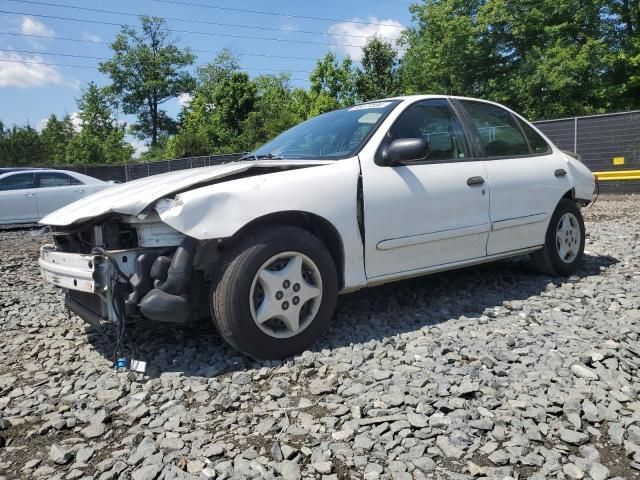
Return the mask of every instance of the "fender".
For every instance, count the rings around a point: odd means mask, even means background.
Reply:
[[[357,220],[357,188],[360,171],[359,158],[355,157],[314,168],[293,170],[233,180],[206,186],[178,194],[173,199],[165,198],[158,201],[155,208],[162,221],[179,232],[199,240],[230,238],[252,221],[273,213],[292,211],[308,212],[324,219],[334,226],[341,238],[344,249],[344,290],[353,290],[366,285],[362,243]],[[319,186],[331,186],[324,190]]]

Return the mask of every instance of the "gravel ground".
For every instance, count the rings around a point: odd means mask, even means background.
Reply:
[[[148,362],[147,374],[113,371],[113,336],[94,333],[76,317],[67,318],[60,292],[39,280],[36,251],[48,237],[33,230],[0,231],[0,478],[107,479],[302,478],[342,479],[501,478],[640,478],[640,197],[607,197],[585,211],[588,235],[584,267],[572,278],[553,278],[536,275],[525,259],[515,259],[376,288],[341,297],[332,330],[313,350],[287,362],[255,362],[227,347],[208,325],[189,328],[132,328],[137,358]]]

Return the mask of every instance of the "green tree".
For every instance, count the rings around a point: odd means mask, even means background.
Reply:
[[[355,75],[351,59],[347,57],[340,63],[333,52],[328,52],[323,58],[318,61],[314,70],[310,76],[310,80],[309,99],[311,103],[310,112],[311,116],[354,104],[356,100]]]
[[[400,85],[398,67],[399,61],[397,53],[390,43],[374,35],[366,44],[363,48],[362,68],[356,70],[355,77],[355,82],[356,94],[359,101],[366,101],[393,96],[399,94]]]
[[[605,2],[607,7],[606,16],[610,24],[609,35],[609,44],[613,46],[614,51],[610,56],[613,67],[607,72],[609,84],[607,94],[613,101],[613,108],[626,110],[631,109],[636,109],[640,107],[640,0],[609,0]]]
[[[38,133],[34,128],[27,124],[22,127],[14,127],[9,130],[3,130],[4,135],[0,144],[0,165],[9,166],[30,166],[43,164],[46,157],[46,149]]]
[[[106,90],[100,89],[94,82],[90,82],[84,90],[80,98],[76,99],[77,106],[79,110],[78,114],[82,124],[82,129],[91,135],[100,137],[108,135],[112,131],[114,127],[113,103],[109,97]]]
[[[492,75],[493,65],[497,62],[490,44],[478,20],[478,11],[488,0],[426,0],[410,7],[415,24],[404,33],[403,42],[408,47],[402,62],[401,73],[401,82],[404,93],[458,94],[483,96],[483,86]]]
[[[242,129],[244,121],[253,109],[256,100],[257,86],[246,73],[240,71],[237,60],[229,50],[223,50],[213,61],[198,70],[198,84],[188,105],[181,113],[181,124],[179,133],[170,139],[167,146],[167,156],[174,157],[201,155],[213,153],[226,153],[243,150]]]
[[[193,89],[195,79],[184,69],[193,64],[195,58],[188,48],[180,49],[170,37],[165,21],[161,18],[141,16],[141,32],[125,25],[111,45],[114,54],[112,59],[100,64],[100,71],[108,75],[112,82],[109,88],[110,92],[118,98],[126,114],[136,114],[139,122],[131,128],[141,139],[149,138],[151,145],[155,146],[160,136],[174,131],[176,126],[174,121],[160,108],[163,103]]]
[[[76,102],[79,110],[78,114],[82,122],[81,132],[73,137],[67,144],[65,152],[65,162],[72,164],[94,164],[121,163],[130,159],[134,150],[125,140],[125,126],[119,126],[115,117],[112,103],[105,90],[99,88],[91,81]]]
[[[622,76],[630,77],[632,61],[620,61],[624,42],[618,39],[620,14],[613,13],[610,4],[639,3],[635,0],[523,0],[516,2],[504,0],[425,0],[411,7],[415,25],[404,34],[404,41],[408,48],[401,67],[402,87],[408,93],[445,93],[483,97],[504,103],[534,119],[601,112],[612,109],[625,90]],[[629,103],[631,94],[627,93],[624,101]]]
[[[76,133],[73,124],[69,115],[66,115],[59,121],[55,114],[51,114],[49,117],[45,126],[41,132],[41,139],[48,156],[43,163],[48,164],[59,165],[65,163],[66,150],[67,146]]]
[[[244,151],[249,151],[271,139],[305,119],[306,115],[298,110],[293,97],[294,91],[290,84],[290,77],[287,73],[278,75],[265,75],[257,77],[254,81],[257,88],[256,99],[253,110],[249,112],[241,127],[240,148]]]

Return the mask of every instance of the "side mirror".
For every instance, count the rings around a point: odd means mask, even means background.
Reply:
[[[392,166],[406,162],[424,160],[428,156],[429,150],[428,142],[421,138],[407,138],[394,140],[383,152],[383,161],[385,165]]]

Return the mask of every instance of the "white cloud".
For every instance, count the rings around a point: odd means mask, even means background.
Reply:
[[[69,116],[72,124],[75,131],[79,133],[82,129],[82,122],[77,111],[73,111]],[[48,121],[49,117],[46,117],[37,122],[35,127],[37,131],[41,132],[45,127]],[[59,121],[64,117],[58,117]]]
[[[367,22],[367,24],[360,23],[344,22],[338,23],[330,26],[328,31],[332,36],[334,44],[332,48],[345,54],[350,56],[353,60],[360,61],[362,58],[362,48],[370,37],[376,35],[388,41],[395,46],[396,41],[399,39],[403,31],[404,27],[399,21],[391,19],[379,19],[370,15],[367,19],[354,18],[353,21],[362,22]]]
[[[5,87],[17,87],[22,88],[39,87],[47,85],[59,85],[70,86],[77,89],[80,84],[78,80],[65,78],[59,70],[55,67],[43,63],[49,63],[39,56],[23,56],[14,52],[4,52],[0,51],[0,88]]]
[[[22,16],[20,22],[20,33],[27,35],[33,35],[49,37],[53,36],[55,32],[40,21],[36,20],[32,17],[28,16]]]
[[[36,123],[35,127],[38,132],[42,132],[42,131],[45,127],[48,121],[48,117],[40,120]]]
[[[280,30],[287,33],[294,32],[298,29],[298,25],[295,23],[289,20],[285,20],[281,27],[280,26]]]
[[[101,37],[97,35],[89,33],[90,32],[83,31],[82,34],[82,39],[91,42],[96,42],[96,43],[101,41]]]
[[[82,121],[79,115],[79,112],[75,111],[70,114],[70,119],[75,131],[79,133],[82,129]]]
[[[182,93],[178,95],[178,102],[181,107],[187,107],[189,106],[191,102],[193,97],[191,94],[187,93]]]

